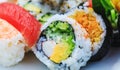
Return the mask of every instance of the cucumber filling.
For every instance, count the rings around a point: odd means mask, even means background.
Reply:
[[[51,13],[47,13],[45,14],[38,19],[43,25],[49,18],[53,16],[53,14]]]
[[[66,22],[60,21],[55,21],[51,23],[42,33],[40,39],[43,38],[45,38],[41,40],[41,42],[42,50],[47,57],[52,61],[56,63],[60,63],[62,61],[66,59],[70,56],[72,52],[75,47],[75,38],[74,31],[71,25]]]

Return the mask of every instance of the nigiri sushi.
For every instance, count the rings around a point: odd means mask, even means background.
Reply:
[[[10,66],[15,64],[21,61],[24,57],[25,50],[24,49],[27,45],[25,42],[25,40],[20,32],[11,25],[6,21],[2,19],[0,19],[0,47],[1,45],[0,50],[0,65],[6,66]]]
[[[0,50],[0,65],[5,66],[11,66],[16,64],[22,60],[24,58],[25,48],[28,47],[30,48],[34,46],[38,38],[39,37],[41,24],[31,15],[26,10],[19,6],[15,4],[9,3],[5,2],[7,3],[0,3],[0,47],[1,45]]]

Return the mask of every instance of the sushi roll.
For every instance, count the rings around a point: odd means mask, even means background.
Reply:
[[[64,12],[62,13],[67,12],[76,7],[77,7],[82,3],[88,1],[86,0],[64,0],[61,6],[60,7],[60,12]]]
[[[33,48],[40,34],[40,30],[41,24],[31,15],[24,9],[19,6],[15,4],[9,3],[0,3],[0,47],[1,45],[0,50],[0,65],[3,66],[12,66],[20,62],[24,58],[25,48],[27,47],[31,48],[32,46]],[[11,13],[8,13],[9,12]]]
[[[43,3],[43,1],[37,0],[18,0],[17,3],[17,4],[25,9],[32,15],[40,22],[43,24],[47,21],[47,19],[51,17],[53,15],[57,13],[54,9],[53,11],[52,8],[48,5]]]
[[[109,22],[110,24],[111,22],[111,25],[114,31],[113,33],[116,33],[116,31],[118,27],[117,28],[118,17],[118,13],[116,9],[115,8],[114,2],[111,1],[113,0],[99,0],[95,1],[97,0],[92,0],[92,6],[96,13],[100,14],[105,17],[106,17]],[[99,3],[97,6],[96,3],[99,2]],[[115,1],[116,0],[114,0],[114,1]],[[99,8],[99,9],[98,10],[98,8]]]
[[[109,23],[112,27],[112,33],[113,31],[112,38],[112,46],[117,47],[119,47],[120,38],[119,37],[119,33],[118,28],[119,30],[118,23],[119,23],[118,20],[119,16],[118,18],[119,14],[118,11],[119,13],[118,6],[119,8],[118,4],[119,6],[119,1],[117,0],[92,0],[92,4],[94,4],[92,6],[93,8],[96,12],[97,13],[101,15],[105,18],[106,18],[105,22],[106,20],[108,24]],[[99,2],[99,3],[97,6],[96,3],[97,3]]]
[[[120,1],[118,0],[111,0],[111,2],[113,6],[115,11],[117,11],[116,14],[116,18],[113,20],[115,20],[117,25],[117,29],[115,30],[114,31],[113,39],[112,44],[112,46],[117,47],[119,47],[120,45],[119,46],[120,40]]]
[[[34,46],[32,49],[35,54],[39,60],[45,64],[50,70],[79,70],[83,65],[84,67],[89,59],[90,59],[92,51],[91,50],[91,42],[88,34],[85,29],[74,20],[64,15],[55,15],[48,19],[48,20],[41,28],[41,34],[38,41],[35,48]]]
[[[85,28],[89,35],[90,39],[92,43],[91,48],[93,57],[95,55],[96,56],[97,54],[97,53],[101,47],[106,47],[106,48],[110,46],[106,45],[104,45],[104,42],[107,40],[104,40],[108,37],[106,36],[107,34],[107,30],[105,29],[107,29],[105,24],[104,21],[101,16],[96,14],[93,10],[94,9],[90,8],[80,6],[79,8],[76,8],[66,14],[67,16],[76,20],[79,24],[83,26],[83,28]],[[94,60],[97,60],[101,58],[103,56],[101,55],[106,55],[102,53],[106,52],[104,51],[100,53],[100,56],[96,57],[97,58]]]

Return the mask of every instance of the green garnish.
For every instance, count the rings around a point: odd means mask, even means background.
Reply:
[[[92,0],[94,10],[98,13],[103,15],[104,17],[104,14],[106,18],[107,16],[107,18],[110,22],[114,30],[115,28],[115,31],[118,27],[117,25],[118,19],[118,13],[114,7],[113,6],[111,0]],[[98,10],[98,8],[99,8],[99,9]]]
[[[49,18],[53,16],[53,14],[51,13],[47,13],[45,14],[39,18],[38,19],[43,25]]]

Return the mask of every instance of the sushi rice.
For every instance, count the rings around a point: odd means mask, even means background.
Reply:
[[[24,39],[20,32],[17,30],[11,25],[6,21],[2,19],[0,19],[0,26],[1,24],[0,29],[0,47],[1,45],[0,50],[0,65],[7,67],[5,66],[11,66],[16,64],[21,61],[22,61],[22,60],[24,57],[25,50],[24,49],[26,45],[27,47],[27,44],[26,44]]]
[[[76,20],[79,24],[82,24],[82,26],[86,27],[86,28],[85,28],[88,33],[89,31],[89,34],[91,34],[91,38],[92,43],[91,50],[93,51],[93,55],[95,55],[99,50],[101,48],[105,38],[106,34],[106,26],[101,16],[95,13],[92,8],[82,7],[84,6],[79,6],[79,8],[75,8],[70,11],[64,15],[67,15],[72,18]],[[98,25],[98,27],[94,29],[90,30],[92,29],[90,29],[87,30],[87,27],[89,28],[90,28],[94,27],[92,25],[94,25],[95,23],[93,22],[88,25],[88,24],[85,26],[86,25],[82,22],[83,23],[79,23],[82,21],[79,21],[81,19],[82,20],[82,17],[78,17],[80,18],[78,19],[76,19],[74,18],[76,14],[78,14],[76,15],[79,16],[81,15],[80,11],[81,12],[84,13],[87,15],[88,14],[93,15],[91,16],[95,18],[94,22],[95,21],[96,23],[96,25]],[[101,31],[100,35],[98,37],[97,35],[95,39],[94,37],[95,40],[92,41],[92,40],[93,35],[97,34],[97,33],[98,32]],[[96,34],[92,34],[90,33],[94,32]],[[95,30],[98,29],[98,31],[96,32]],[[75,12],[79,12],[80,13],[77,13]],[[90,20],[87,21],[90,22]],[[92,26],[90,27],[87,26],[91,26],[90,25]],[[80,14],[80,15],[78,15],[79,14]],[[99,30],[98,28],[99,27]]]
[[[40,45],[39,40],[38,43],[35,45],[37,46],[32,48],[32,49],[35,54],[39,60],[45,64],[50,70],[78,70],[83,66],[85,66],[87,62],[90,58],[92,53],[91,48],[91,42],[89,37],[86,37],[86,35],[88,35],[85,29],[74,20],[64,15],[58,15],[58,14],[53,16],[49,19],[48,20],[42,27],[41,30],[42,33],[53,21],[58,21],[58,20],[60,21],[67,22],[72,26],[74,31],[75,37],[76,40],[74,41],[75,45],[74,47],[75,47],[72,52],[70,56],[63,60],[59,63],[57,63],[48,58],[49,57],[45,55],[45,52],[48,52],[50,49],[51,51],[50,46],[54,44],[52,43],[48,43],[47,45],[47,43],[45,44],[49,47],[45,48],[47,49],[47,51],[43,51],[44,49],[44,47]],[[63,52],[62,50],[61,53]],[[62,57],[64,57],[63,55]],[[57,58],[57,55],[56,56]]]

